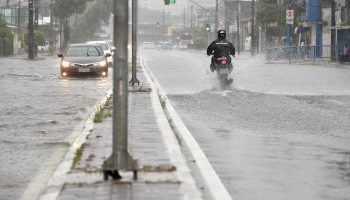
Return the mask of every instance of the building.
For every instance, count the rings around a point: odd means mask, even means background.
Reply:
[[[27,8],[28,4],[28,0],[21,0],[17,1],[8,1],[4,2],[4,1],[0,2],[0,15],[5,21],[9,30],[14,34],[14,52],[15,54],[19,54],[23,52],[23,44],[22,42],[24,37],[24,33],[28,24],[28,10]]]

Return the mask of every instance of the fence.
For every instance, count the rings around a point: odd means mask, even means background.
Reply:
[[[306,62],[325,61],[338,60],[337,50],[337,46],[326,45],[322,45],[324,46],[305,46],[283,47],[276,47],[268,48],[264,49],[264,50],[268,63],[277,62],[290,62],[288,63],[297,62]]]

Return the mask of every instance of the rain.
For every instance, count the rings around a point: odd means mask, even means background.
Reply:
[[[137,63],[143,63],[159,83],[167,98],[167,103],[172,105],[204,153],[232,199],[249,200],[306,199],[310,200],[347,199],[350,195],[350,50],[350,2],[343,0],[149,0],[140,1],[129,0],[128,21],[127,61],[129,69],[128,80],[132,80],[133,42],[137,50]],[[0,200],[39,199],[52,175],[71,146],[74,139],[84,127],[84,122],[89,119],[100,101],[112,90],[115,71],[120,60],[120,42],[112,38],[123,28],[115,27],[115,19],[122,15],[114,12],[115,3],[111,0],[0,0],[0,148],[2,152],[0,159]],[[63,60],[74,66],[80,61],[67,59],[67,50],[75,45],[98,49],[96,54],[106,60],[89,61],[80,66],[103,65],[105,71],[64,71]],[[232,43],[235,49],[217,57],[206,49],[213,41],[217,43]],[[181,149],[192,171],[199,188],[205,188],[188,154],[191,148],[181,144]],[[132,21],[133,13],[132,4],[137,2],[137,41],[133,41]],[[96,40],[108,44],[108,52],[96,45]],[[220,38],[218,30],[225,30],[225,40]],[[233,65],[232,71],[219,70]],[[211,199],[206,194],[203,189],[203,199]],[[32,17],[29,8],[33,2]],[[91,58],[88,48],[86,55]],[[30,16],[33,20],[31,30]]]

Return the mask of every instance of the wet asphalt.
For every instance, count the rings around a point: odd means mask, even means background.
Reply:
[[[79,125],[88,118],[94,109],[94,105],[100,100],[111,87],[111,77],[107,78],[90,77],[62,79],[59,70],[59,59],[49,57],[41,55],[41,59],[34,61],[29,61],[24,58],[0,58],[0,134],[0,147],[1,151],[0,162],[0,200],[12,200],[22,198],[22,194],[31,182],[37,183],[36,188],[44,187],[46,183],[69,147],[72,140],[70,136],[75,129],[79,129]]]
[[[266,64],[262,57],[257,56],[253,58],[248,55],[237,55],[234,61],[235,68],[232,75],[234,82],[232,87],[224,91],[218,90],[215,76],[208,70],[210,61],[204,52],[190,51],[175,51],[158,52],[155,57],[155,50],[143,50],[141,54],[169,97],[171,102],[203,150],[226,187],[234,199],[243,200],[249,200],[306,199],[310,200],[331,199],[341,200],[346,199],[350,196],[350,94],[350,68],[320,64],[305,65],[299,64],[292,65],[284,64]]]

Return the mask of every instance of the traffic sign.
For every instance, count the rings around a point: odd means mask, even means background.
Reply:
[[[174,4],[176,3],[176,0],[164,0],[165,5]]]
[[[286,23],[289,24],[293,24],[294,22],[294,10],[286,10]]]

